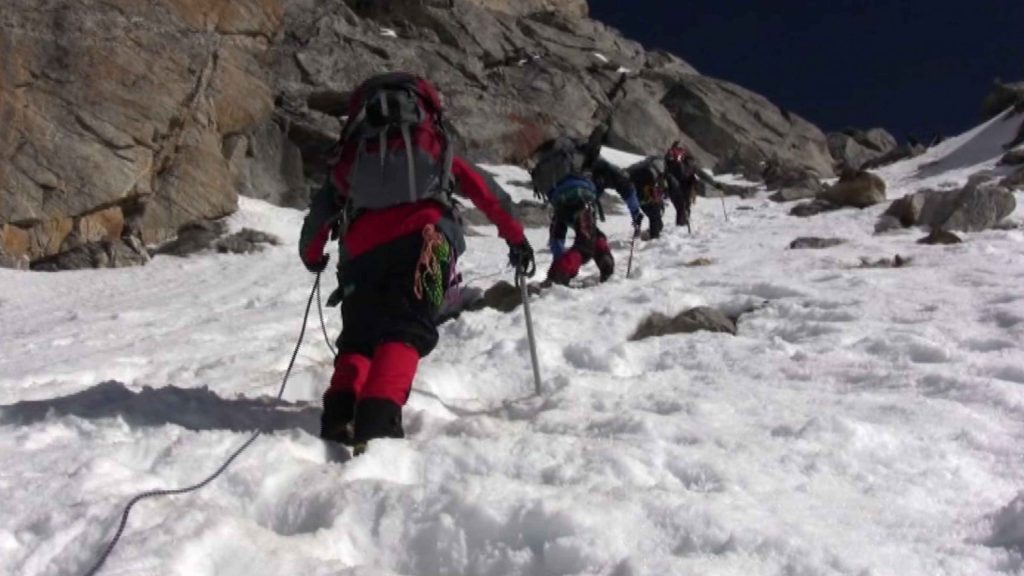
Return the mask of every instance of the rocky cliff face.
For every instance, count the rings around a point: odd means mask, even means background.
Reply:
[[[283,10],[275,0],[105,0],[6,0],[0,8],[0,190],[0,240],[7,255],[35,259],[69,250],[85,243],[137,235],[147,242],[159,241],[186,220],[226,215],[236,208],[237,196],[224,146],[227,137],[244,132],[273,113],[273,98],[264,58],[283,21]]]
[[[0,256],[36,260],[94,242],[133,238],[150,244],[167,238],[184,222],[229,214],[241,193],[296,207],[305,205],[307,186],[322,176],[326,154],[340,130],[338,115],[361,78],[384,71],[405,70],[429,76],[443,92],[462,152],[474,159],[521,163],[543,139],[559,133],[586,134],[611,107],[606,94],[622,70],[629,70],[628,95],[619,102],[611,121],[611,143],[641,152],[660,153],[674,138],[686,141],[706,164],[724,162],[753,174],[767,158],[830,176],[832,164],[824,134],[808,122],[733,84],[701,75],[678,57],[647,50],[587,16],[585,0],[5,0],[0,8],[0,242]]]

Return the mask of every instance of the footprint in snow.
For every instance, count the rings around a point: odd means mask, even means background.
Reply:
[[[990,338],[988,339],[974,339],[963,342],[962,346],[969,351],[985,353],[990,352],[996,352],[1017,347],[1013,342],[996,338]]]
[[[1024,384],[1024,368],[1017,366],[1004,366],[990,371],[991,376],[998,379],[1019,384]]]

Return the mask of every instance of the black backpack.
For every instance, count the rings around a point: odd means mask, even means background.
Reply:
[[[663,197],[666,185],[665,170],[665,160],[660,157],[651,156],[627,168],[627,172],[638,194],[641,204],[648,204],[660,202]]]
[[[568,137],[559,137],[548,141],[539,147],[535,155],[537,159],[535,166],[531,171],[531,178],[535,194],[539,198],[546,200],[551,191],[555,189],[562,181],[571,176],[580,177],[584,175],[587,160],[585,151],[576,141]]]

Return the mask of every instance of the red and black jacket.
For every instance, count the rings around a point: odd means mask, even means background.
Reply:
[[[428,224],[435,224],[443,231],[457,251],[461,253],[465,245],[460,226],[456,223],[450,209],[438,201],[427,199],[413,203],[403,204],[379,210],[364,210],[353,218],[344,231],[342,241],[346,257],[355,258],[379,246],[408,234],[419,232]],[[498,229],[500,236],[511,244],[521,243],[525,238],[522,226],[512,215],[510,198],[493,180],[462,158],[455,157],[451,166],[455,193],[470,200]],[[340,221],[346,205],[346,195],[330,177],[323,187],[315,193],[311,201],[310,211],[303,223],[299,246],[300,256],[306,264],[314,264],[320,261],[332,230]]]

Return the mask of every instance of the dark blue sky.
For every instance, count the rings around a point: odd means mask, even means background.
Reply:
[[[863,127],[884,126],[902,141],[910,133],[924,139],[933,133],[952,135],[978,123],[981,102],[994,77],[1024,81],[1024,0],[589,0],[592,15],[650,48],[663,48],[682,57],[705,74],[729,80],[767,96],[777,104],[798,113],[828,132],[848,126]]]

